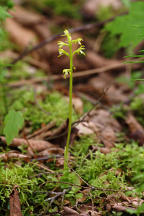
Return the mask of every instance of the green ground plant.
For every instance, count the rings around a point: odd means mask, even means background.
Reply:
[[[48,162],[45,164],[52,168],[56,172],[52,174],[38,168],[37,162],[34,162],[26,164],[22,162],[20,166],[13,164],[14,160],[8,163],[5,169],[4,163],[0,162],[1,167],[0,170],[0,198],[1,202],[0,211],[0,215],[8,215],[9,201],[9,197],[14,186],[18,185],[19,194],[22,208],[22,212],[24,216],[35,215],[44,215],[48,213],[52,213],[56,215],[60,210],[62,206],[62,196],[56,199],[51,203],[52,196],[51,191],[59,192],[65,190],[64,198],[74,205],[85,196],[83,192],[83,186],[87,186],[80,178],[80,177],[89,185],[93,187],[88,193],[85,199],[86,202],[90,202],[92,198],[94,204],[100,205],[101,201],[101,197],[108,197],[106,196],[115,192],[112,190],[122,191],[122,190],[132,186],[137,189],[126,193],[133,196],[142,196],[143,180],[143,166],[140,165],[144,163],[144,152],[143,147],[139,147],[135,142],[129,143],[120,143],[113,149],[111,153],[105,155],[99,151],[93,152],[91,150],[92,146],[99,146],[93,136],[85,136],[76,141],[71,149],[71,154],[76,158],[72,166],[74,170],[69,173],[69,178],[66,179],[63,175],[63,170],[55,168],[55,162]],[[101,207],[101,211],[106,215],[106,211]],[[101,188],[101,190],[97,190],[96,188]]]
[[[112,21],[106,24],[104,28],[105,35],[102,46],[102,50],[103,50],[106,57],[109,58],[113,56],[120,48],[126,48],[127,54],[132,54],[135,47],[143,40],[144,36],[144,27],[143,20],[144,16],[143,12],[144,8],[144,2],[139,0],[134,2],[127,0],[122,0],[122,1],[125,5],[127,7],[128,13],[129,14],[118,16]]]
[[[14,92],[15,97],[11,99],[13,101],[10,106],[11,108],[16,110],[17,111],[22,111],[25,120],[31,128],[32,130],[33,131],[41,127],[41,124],[44,123],[46,124],[52,121],[55,121],[57,127],[61,125],[68,116],[68,103],[66,100],[60,93],[55,91],[42,97],[43,98],[44,98],[42,101],[41,96],[41,92],[37,92],[37,97],[39,98],[36,103],[35,98],[35,94],[32,88],[28,89],[29,88],[25,88]],[[73,109],[72,116],[72,121],[76,121],[78,119],[78,115],[76,114],[74,110]]]
[[[136,1],[138,2],[132,2],[130,5],[129,11],[128,15],[119,16],[113,21],[109,23],[105,26],[105,29],[110,32],[112,36],[120,36],[120,41],[118,46],[119,48],[124,47],[128,47],[132,49],[139,43],[143,40],[144,36],[144,25],[143,21],[144,15],[143,11],[144,9],[144,2],[140,1]],[[124,27],[125,25],[125,29]]]
[[[68,57],[70,61],[70,68],[68,69],[64,69],[63,71],[65,80],[68,75],[70,76],[69,87],[69,116],[68,121],[69,119],[68,126],[68,132],[66,145],[65,149],[64,160],[65,158],[64,169],[67,170],[68,168],[68,159],[69,147],[71,131],[72,117],[72,93],[73,77],[73,73],[74,67],[73,62],[73,58],[75,54],[80,54],[85,55],[84,50],[85,49],[84,45],[81,44],[82,39],[80,38],[78,38],[74,40],[73,41],[71,35],[68,30],[65,30],[64,33],[64,35],[67,39],[67,41],[63,42],[64,41],[60,41],[58,42],[59,50],[59,56],[65,55],[68,56]],[[75,44],[79,44],[80,46],[80,47],[73,51],[73,45]],[[64,50],[63,47],[65,47],[63,46],[68,47],[69,51]]]
[[[1,91],[4,108],[4,117],[5,118],[1,119],[3,126],[4,124],[4,128],[3,132],[6,137],[6,140],[8,144],[10,144],[13,138],[18,135],[19,130],[22,128],[24,120],[22,114],[19,112],[14,111],[16,110],[8,110],[7,93],[7,86],[6,88],[7,82],[6,76],[7,72],[7,68],[8,64],[5,64],[7,63],[1,61],[0,64],[0,85],[2,90]],[[12,7],[12,5],[13,5],[11,1],[2,1],[0,7],[0,26],[1,24],[0,33],[0,49],[1,51],[6,49],[7,48],[7,40],[8,42],[7,36],[3,28],[3,22],[4,22],[6,18],[11,17],[9,13],[8,12],[8,8]],[[11,126],[9,125],[13,125],[13,129]]]

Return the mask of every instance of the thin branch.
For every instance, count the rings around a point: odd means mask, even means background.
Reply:
[[[123,68],[127,67],[125,66],[127,65],[122,62],[117,62],[119,63],[114,63],[114,64],[98,68],[94,69],[87,70],[74,73],[73,76],[73,78],[82,77],[92,75],[99,73],[101,73],[115,69]],[[37,83],[40,83],[44,81],[50,81],[63,80],[63,75],[59,74],[61,75],[52,75],[48,77],[38,78],[33,79],[29,80],[24,80],[16,82],[14,82],[8,85],[11,87],[20,87],[24,85],[29,85]]]
[[[69,182],[57,181],[48,181],[50,180],[46,181],[47,183],[62,184],[66,184],[71,186],[75,186],[75,187],[87,189],[90,188],[92,190],[105,191],[120,192],[124,192],[131,191],[131,189],[119,190],[117,190],[109,188],[106,189],[98,187],[93,186],[88,184],[88,186],[84,186],[75,184]]]
[[[62,33],[56,34],[50,37],[29,49],[27,48],[15,59],[11,62],[12,65],[23,59],[24,57],[39,49],[43,47],[47,44],[55,40],[60,37],[63,33],[64,32],[60,32]],[[69,32],[72,33],[78,32],[85,31],[92,29],[92,28],[101,27],[109,22],[113,21],[117,16],[120,16],[125,15],[129,12],[127,11],[122,13],[121,13],[118,15],[108,19],[104,21],[92,23],[93,24],[87,24],[74,28],[68,29]]]
[[[58,197],[62,196],[62,199],[66,193],[68,190],[69,189],[64,189],[64,191],[60,192],[55,192],[53,191],[50,193],[55,195],[55,196],[47,198],[47,199],[44,200],[46,201],[50,201],[50,205],[52,205],[52,204]]]

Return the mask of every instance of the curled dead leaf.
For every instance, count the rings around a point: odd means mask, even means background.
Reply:
[[[129,113],[126,118],[126,122],[129,128],[131,138],[132,138],[136,140],[142,145],[144,144],[144,129],[137,120],[131,113]]]
[[[22,216],[21,207],[19,196],[18,189],[17,191],[18,186],[14,186],[13,190],[10,196],[10,216]]]

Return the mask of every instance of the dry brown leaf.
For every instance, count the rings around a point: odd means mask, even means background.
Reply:
[[[77,97],[78,98],[74,97],[72,99],[72,103],[75,110],[78,114],[82,115],[83,113],[83,103],[81,99]],[[68,102],[69,100],[69,98],[67,97],[65,97]]]
[[[85,122],[86,123],[79,123],[76,127],[78,130],[78,134],[79,136],[84,135],[89,135],[94,133],[94,131],[90,128],[89,123]]]
[[[28,10],[23,8],[23,7],[17,5],[13,8],[14,9],[10,11],[10,13],[14,19],[23,25],[31,25],[29,26],[34,25],[40,23],[41,23],[46,19],[43,16],[37,13],[32,12],[34,11],[30,11]]]
[[[76,216],[80,214],[76,211],[68,207],[64,207],[63,209],[64,211],[63,216]]]
[[[56,122],[54,121],[52,121],[46,125],[41,127],[41,128],[37,130],[32,134],[31,134],[28,136],[26,137],[29,139],[36,137],[43,133],[48,131],[49,129],[53,128],[56,124]]]
[[[113,8],[115,10],[116,10],[120,9],[122,5],[120,0],[86,0],[86,1],[83,7],[83,10],[86,15],[86,17],[93,17],[95,16],[97,12],[99,12],[102,7],[109,7],[109,6]]]
[[[48,148],[38,153],[40,154],[37,155],[41,156],[52,155],[64,155],[64,149],[60,148],[57,146],[53,147],[55,146]]]
[[[121,63],[117,60],[109,59],[107,59],[93,51],[89,50],[91,51],[88,50],[86,53],[86,60],[88,64],[95,68],[100,67],[111,65]]]
[[[44,149],[55,147],[54,145],[47,141],[39,140],[30,139],[28,140],[20,138],[14,138],[11,144],[11,146],[15,146],[17,147],[21,145],[29,146],[30,143],[30,145],[34,151],[40,152],[41,151],[46,150]],[[1,138],[2,142],[6,143],[6,141],[5,137],[2,137],[1,135],[0,140]]]
[[[49,22],[45,22],[47,23],[39,24],[36,25],[35,24],[34,29],[38,35],[39,35],[41,39],[45,39],[51,36],[51,33],[49,29]]]
[[[121,212],[122,210],[122,212],[128,210],[128,209],[132,209],[132,208],[128,208],[128,207],[123,205],[123,203],[115,203],[112,207],[114,210],[119,211]],[[133,210],[134,210],[135,209],[133,209]]]
[[[22,216],[21,207],[19,196],[18,189],[17,191],[18,186],[15,186],[13,189],[13,190],[10,196],[10,216]]]
[[[105,129],[101,131],[101,139],[104,144],[106,148],[110,148],[114,147],[114,146],[116,139],[115,130],[114,132],[113,128],[109,127],[106,127]]]
[[[12,151],[10,152],[0,154],[0,159],[7,161],[9,159],[17,158],[18,159],[29,159],[29,156],[25,155],[15,152]]]
[[[91,216],[89,215],[94,216],[101,216],[101,214],[96,211],[95,211],[89,210],[91,211],[86,211],[85,213],[81,213],[80,216]]]
[[[114,104],[127,101],[127,95],[123,93],[121,89],[117,88],[113,82],[113,79],[109,76],[105,74],[94,78],[90,79],[88,84],[93,88],[93,92],[94,92],[100,96],[104,94],[105,89],[106,91],[106,92],[104,96],[103,96],[103,100],[109,104]]]
[[[89,133],[89,134],[94,133],[96,134],[97,138],[99,138],[99,140],[103,142],[106,148],[111,148],[114,146],[116,139],[116,133],[121,131],[121,127],[119,123],[115,120],[109,112],[105,110],[100,109],[98,110],[93,110],[85,119],[86,122],[81,122],[75,127],[79,130],[78,133],[79,137],[81,134],[86,135]]]
[[[11,18],[8,18],[5,22],[5,27],[12,41],[18,45],[18,48],[22,50],[23,50],[27,47],[31,45],[37,44],[36,43],[36,36],[34,32],[24,27],[23,27],[18,23]]]
[[[123,193],[121,194],[114,194],[108,195],[106,199],[107,203],[107,210],[109,210],[113,209],[117,211],[124,211],[124,212],[128,210],[129,209],[133,209],[133,210],[139,206],[144,202],[144,200],[141,199],[137,197],[128,197],[124,194]]]
[[[0,52],[0,59],[13,59],[18,57],[17,53],[16,53],[11,50],[7,50]]]
[[[101,146],[100,151],[101,153],[106,154],[110,153],[110,148],[105,148],[107,147],[103,148]]]
[[[129,128],[130,132],[132,138],[136,140],[142,145],[144,144],[144,129],[136,119],[131,113],[129,113],[126,118],[126,122]]]

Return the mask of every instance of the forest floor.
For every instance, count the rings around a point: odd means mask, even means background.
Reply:
[[[1,151],[0,158],[0,215],[34,216],[55,215],[75,216],[132,215],[137,215],[143,211],[144,196],[143,192],[144,182],[143,168],[144,160],[144,86],[142,81],[135,81],[135,79],[143,77],[143,67],[141,63],[134,64],[124,63],[125,49],[116,50],[115,41],[108,43],[108,36],[106,32],[102,31],[104,23],[109,21],[96,20],[92,17],[84,17],[85,21],[54,14],[50,9],[42,13],[36,9],[32,11],[33,1],[24,5],[16,5],[10,12],[13,18],[8,18],[4,24],[11,42],[6,50],[0,53],[0,57],[5,62],[11,63],[6,73],[7,83],[0,91],[0,118],[1,126],[5,113],[12,108],[23,113],[25,122],[23,128],[20,132],[19,138],[15,138],[11,144],[7,146],[3,131],[3,126],[0,127],[0,147]],[[76,69],[74,73],[72,129],[69,157],[69,167],[70,171],[67,175],[63,175],[64,155],[64,149],[67,136],[69,91],[68,87],[69,79],[63,79],[62,70],[69,67],[69,61],[67,57],[58,58],[58,48],[57,43],[61,38],[60,36],[64,29],[71,27],[72,38],[82,37],[86,48],[86,56],[75,56],[74,63]]]

